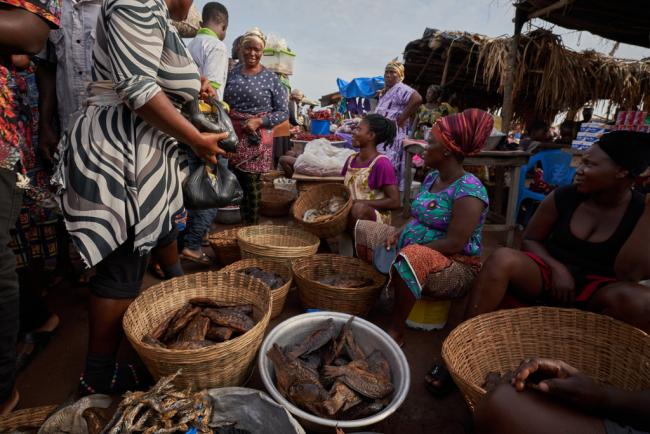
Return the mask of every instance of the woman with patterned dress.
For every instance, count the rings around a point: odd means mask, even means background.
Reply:
[[[411,87],[403,83],[404,77],[404,66],[400,62],[392,61],[386,66],[384,75],[385,87],[382,91],[375,112],[396,122],[398,128],[394,139],[378,145],[378,150],[389,157],[395,169],[400,191],[403,191],[404,181],[403,176],[404,170],[403,141],[407,136],[408,121],[415,113],[422,102],[422,96]]]
[[[440,118],[432,128],[427,149],[424,155],[425,164],[433,170],[422,183],[421,191],[412,204],[412,218],[401,230],[374,222],[358,221],[355,232],[357,256],[372,263],[375,250],[379,248],[395,247],[398,254],[391,268],[391,283],[395,291],[395,307],[392,318],[389,333],[398,343],[402,343],[406,320],[417,299],[426,296],[441,299],[451,299],[463,296],[468,290],[480,267],[481,233],[488,209],[488,198],[486,190],[478,178],[464,171],[462,164],[465,157],[478,153],[485,144],[493,126],[492,116],[482,110],[470,109],[460,114]]]
[[[60,2],[56,0],[0,0],[0,256],[0,415],[4,415],[12,411],[19,401],[19,394],[14,385],[16,366],[16,342],[19,324],[19,290],[15,271],[16,265],[14,253],[8,245],[10,241],[10,230],[14,228],[24,195],[22,190],[26,185],[23,149],[24,137],[19,124],[23,122],[17,114],[20,102],[15,98],[16,80],[16,55],[34,55],[41,51],[46,42],[51,28],[57,28],[60,23]]]
[[[186,0],[107,0],[103,4],[96,32],[89,100],[60,144],[60,164],[55,179],[59,186],[60,200],[68,231],[87,266],[96,266],[96,275],[90,282],[89,320],[90,324],[89,344],[85,370],[80,380],[83,393],[115,393],[138,386],[138,380],[132,367],[116,364],[116,356],[122,337],[121,318],[140,290],[150,251],[156,244],[167,245],[168,239],[177,237],[171,218],[182,206],[181,174],[178,141],[189,145],[200,158],[216,163],[216,154],[225,154],[217,144],[226,134],[201,133],[178,112],[182,104],[199,96],[199,92],[209,88],[209,82],[201,83],[197,68],[169,19],[180,21],[186,18],[191,2]]]
[[[272,128],[287,120],[289,116],[287,90],[275,74],[260,64],[266,41],[265,37],[259,29],[252,29],[241,37],[239,52],[240,62],[230,71],[223,99],[231,107],[230,116],[239,139],[235,153],[228,157],[245,195],[241,204],[241,211],[244,222],[248,224],[257,224],[259,217],[259,204],[261,197],[261,174],[271,170],[273,161],[273,141]]]
[[[442,87],[438,85],[431,85],[427,88],[426,97],[425,95],[426,102],[419,107],[415,116],[414,125],[412,135],[413,138],[421,140],[425,139],[424,132],[424,128],[430,128],[441,115],[439,105],[439,101],[442,91]]]

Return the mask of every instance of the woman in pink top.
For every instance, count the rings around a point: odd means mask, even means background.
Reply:
[[[350,214],[352,225],[358,220],[370,220],[390,225],[391,210],[400,208],[400,198],[395,170],[389,158],[377,152],[377,144],[392,140],[397,132],[395,122],[377,114],[368,114],[360,123],[353,136],[353,146],[359,148],[359,152],[349,157],[342,171],[342,176],[345,176],[345,185],[350,189],[354,203]]]

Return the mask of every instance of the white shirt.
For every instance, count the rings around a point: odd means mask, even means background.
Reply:
[[[223,100],[223,96],[226,85],[228,71],[229,57],[226,45],[215,35],[198,33],[196,37],[191,40],[187,46],[188,49],[199,69],[200,74],[214,84],[218,84],[217,95],[219,100]]]
[[[95,29],[102,4],[102,0],[62,0],[61,22],[60,29],[50,31],[49,38],[55,52],[55,56],[49,56],[56,59],[57,66],[56,87],[59,119],[62,131],[66,131],[71,114],[82,108],[87,96],[87,85],[91,81],[92,53],[95,40]]]

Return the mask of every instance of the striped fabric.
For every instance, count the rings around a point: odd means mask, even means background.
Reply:
[[[182,208],[180,157],[177,141],[147,124],[132,111],[141,107],[162,90],[176,106],[197,96],[200,86],[198,71],[175,29],[170,25],[168,10],[163,0],[106,0],[103,5],[97,28],[97,38],[93,53],[93,89],[108,88],[109,98],[91,98],[88,105],[74,122],[61,144],[61,161],[54,181],[59,185],[60,200],[67,227],[87,266],[94,266],[126,241],[128,228],[135,227],[135,249],[144,254],[154,247],[158,239],[171,231],[172,214]]]
[[[493,117],[488,113],[479,109],[467,109],[461,113],[446,116],[438,119],[434,125],[431,131],[435,138],[439,141],[452,152],[466,156],[477,154],[483,148],[493,129]]]

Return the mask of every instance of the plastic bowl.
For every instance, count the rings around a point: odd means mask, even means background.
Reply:
[[[347,322],[351,315],[335,312],[314,312],[293,317],[281,323],[268,333],[262,344],[258,357],[258,366],[262,380],[268,392],[276,402],[288,409],[290,413],[299,419],[306,429],[333,432],[333,428],[338,427],[345,429],[356,429],[376,424],[394,413],[404,403],[410,387],[410,369],[406,358],[403,352],[391,337],[378,327],[362,318],[356,317],[352,324],[352,329],[357,342],[368,355],[374,350],[380,350],[388,361],[391,369],[392,381],[395,388],[391,402],[381,411],[366,418],[354,420],[338,420],[319,417],[300,409],[282,396],[275,386],[274,368],[266,354],[275,343],[283,347],[297,343],[308,335],[325,320],[331,318],[339,329]]]

